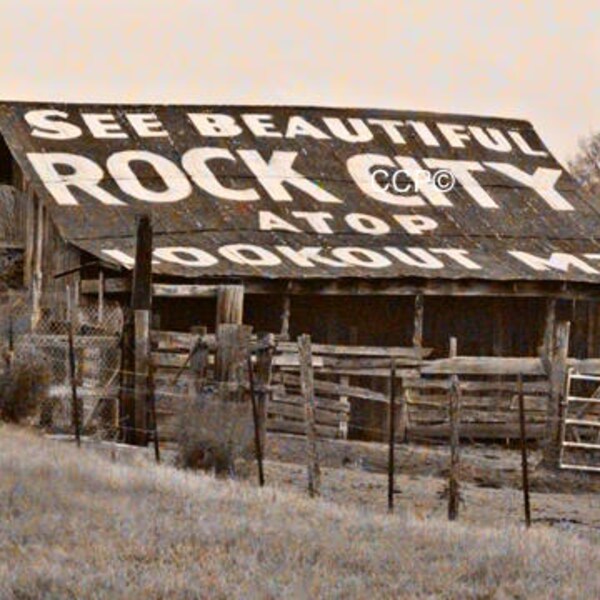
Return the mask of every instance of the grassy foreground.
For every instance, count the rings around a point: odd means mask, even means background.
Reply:
[[[41,439],[22,431],[0,426],[0,598],[386,598],[402,597],[483,598],[600,598],[600,549],[585,541],[540,526],[526,533],[521,529],[479,529],[438,521],[419,521],[410,517],[378,515],[317,501],[284,491],[226,482],[165,467],[119,465],[87,451]]]

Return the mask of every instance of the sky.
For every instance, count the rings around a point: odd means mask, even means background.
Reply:
[[[0,0],[0,96],[6,100],[31,100],[221,104],[295,104],[406,109],[524,118],[532,121],[551,150],[564,162],[575,153],[578,139],[600,129],[600,7],[597,0],[505,0],[497,3],[480,0],[344,0],[194,0]]]

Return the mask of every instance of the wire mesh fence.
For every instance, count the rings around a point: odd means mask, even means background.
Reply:
[[[72,315],[73,346],[75,361],[75,373],[71,373],[69,358],[69,328],[72,323],[65,318],[64,310],[48,308],[43,309],[36,324],[32,327],[30,305],[26,296],[22,294],[10,294],[0,300],[3,307],[0,323],[2,354],[4,358],[4,379],[11,382],[20,376],[21,370],[29,373],[28,390],[21,390],[23,394],[37,397],[38,409],[34,418],[39,418],[39,424],[55,432],[72,431],[74,409],[73,396],[73,381],[75,385],[82,423],[87,429],[93,431],[97,420],[107,416],[103,413],[107,404],[114,406],[112,418],[116,432],[116,411],[119,380],[120,358],[120,339],[123,323],[123,315],[118,303],[88,304],[77,306]],[[105,436],[111,426],[103,428]]]

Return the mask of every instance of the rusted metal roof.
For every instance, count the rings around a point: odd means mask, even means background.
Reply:
[[[388,110],[252,106],[173,106],[4,103],[0,105],[0,131],[30,185],[45,203],[64,238],[100,258],[129,266],[133,255],[135,213],[152,213],[155,236],[155,272],[190,277],[338,278],[347,277],[384,278],[419,277],[452,279],[600,281],[600,214],[581,194],[575,181],[553,157],[528,121]]]

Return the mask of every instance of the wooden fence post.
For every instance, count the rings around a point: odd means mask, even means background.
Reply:
[[[308,466],[308,492],[311,497],[320,496],[320,470],[317,440],[316,417],[316,406],[314,394],[314,376],[312,362],[311,337],[305,334],[298,337],[298,343],[300,366],[301,389],[305,405],[306,427]]]
[[[71,389],[72,411],[73,422],[77,446],[80,447],[81,443],[81,422],[80,405],[77,392],[77,380],[76,363],[74,341],[74,335],[76,331],[76,308],[73,303],[70,286],[66,285],[67,301],[67,331],[68,353],[69,376]]]
[[[248,326],[233,324],[220,324],[217,331],[217,349],[215,361],[215,380],[220,383],[220,398],[225,401],[241,399],[243,392],[242,386],[243,374],[246,370],[246,357],[249,350],[250,337],[252,328]]]
[[[119,397],[119,426],[121,439],[126,443],[130,444],[134,444],[134,416],[135,406],[134,387],[135,383],[134,372],[135,367],[134,344],[134,333],[133,312],[129,306],[123,306],[123,315],[124,319],[121,340],[120,392]]]
[[[190,380],[191,395],[195,398],[198,398],[202,392],[206,378],[206,373],[208,365],[208,346],[204,339],[207,333],[207,328],[204,326],[194,326],[189,329],[191,333],[198,336],[197,341],[193,343],[190,353],[190,357],[189,361],[191,382]]]
[[[526,527],[529,528],[531,525],[531,516],[529,490],[528,465],[527,452],[526,427],[523,388],[523,375],[519,372],[518,379],[518,392],[519,414],[520,436],[522,471],[522,482],[524,501],[524,507]]]
[[[136,215],[136,249],[132,285],[131,305],[133,313],[134,347],[134,408],[132,416],[133,428],[132,441],[137,445],[146,445],[148,440],[148,384],[151,348],[150,343],[150,336],[152,289],[152,258],[153,236],[151,220],[148,214]]]
[[[155,380],[154,377],[154,365],[151,358],[150,359],[148,381],[148,402],[150,409],[152,432],[154,450],[156,463],[160,463],[160,442],[159,438],[156,405]]]
[[[560,452],[560,435],[561,405],[564,399],[564,389],[567,371],[567,360],[569,343],[570,321],[561,321],[556,324],[550,363],[550,393],[549,402],[547,407],[543,459],[544,464],[549,467],[557,468]]]
[[[271,394],[270,386],[271,382],[273,357],[276,347],[275,336],[270,333],[257,334],[257,343],[258,347],[256,365],[256,379],[258,395],[258,412],[259,418],[261,443],[263,450],[266,448],[266,431],[267,409]]]
[[[150,364],[151,355],[150,340],[150,310],[139,309],[134,311],[135,351],[135,405],[134,420],[135,426],[134,437],[136,445],[146,445],[148,440],[148,411]]]
[[[394,481],[395,459],[395,431],[396,417],[395,413],[396,393],[396,375],[395,360],[392,358],[390,368],[390,376],[389,411],[388,415],[389,423],[388,458],[388,510],[391,514],[394,509],[395,479]]]
[[[249,351],[247,361],[249,384],[252,407],[252,411],[254,430],[255,453],[258,470],[259,486],[263,487],[265,482],[263,466],[263,447],[261,441],[261,428],[259,412],[259,408],[255,392],[252,358],[252,355]]]
[[[459,461],[460,433],[459,429],[460,417],[460,388],[459,379],[457,374],[452,374],[450,379],[449,400],[449,419],[450,441],[450,461],[448,491],[448,519],[452,521],[458,519],[460,497],[459,480]],[[450,357],[454,359],[457,355],[457,342],[456,338],[450,338]]]

